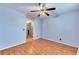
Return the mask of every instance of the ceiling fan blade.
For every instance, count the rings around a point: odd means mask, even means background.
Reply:
[[[46,12],[44,13],[48,16],[50,15]]]
[[[29,12],[37,12],[41,10],[39,10],[32,10]]]
[[[56,8],[49,8],[45,10],[49,11],[52,10],[56,10]]]
[[[39,17],[40,15],[41,14],[36,15]]]

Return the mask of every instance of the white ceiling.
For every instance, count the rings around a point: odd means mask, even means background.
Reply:
[[[18,11],[32,16],[37,16],[39,14],[35,12],[36,13],[28,12],[31,10],[39,9],[39,7],[37,3],[8,3],[10,4],[6,3],[2,3],[1,5],[0,3],[0,6],[4,6]],[[77,10],[79,10],[78,7],[79,9],[78,5],[79,7],[79,4],[75,3],[46,3],[46,7],[51,7],[49,8],[54,7],[56,7],[56,10],[54,11],[48,12],[52,15],[63,14],[64,12],[67,13],[72,12]]]

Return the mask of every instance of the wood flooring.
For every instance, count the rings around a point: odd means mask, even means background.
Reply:
[[[77,51],[77,48],[75,47],[70,46],[59,43],[48,40],[40,38],[40,39],[33,40],[32,38],[27,38],[31,40],[27,40],[27,42],[23,44],[10,48],[6,49],[2,51],[0,51],[0,55],[76,55]]]

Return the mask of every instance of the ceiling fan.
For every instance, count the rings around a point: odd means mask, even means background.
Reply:
[[[40,16],[44,14],[48,16],[51,15],[47,12],[49,11],[56,10],[56,8],[52,7],[54,8],[46,8],[46,7],[45,3],[38,3],[39,9],[40,10],[32,10],[29,12],[39,12],[38,16]]]

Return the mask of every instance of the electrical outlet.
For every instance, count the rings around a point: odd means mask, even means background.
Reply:
[[[61,40],[61,39],[62,38],[58,39]]]
[[[24,27],[22,30],[25,31]]]

